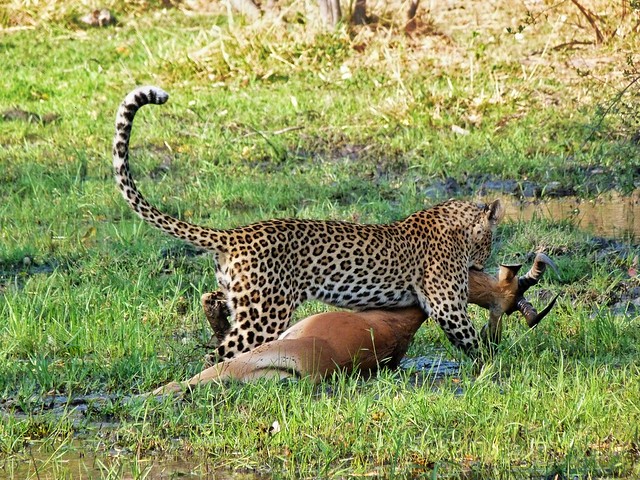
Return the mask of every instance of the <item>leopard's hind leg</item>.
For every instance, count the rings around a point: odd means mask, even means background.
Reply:
[[[215,362],[232,358],[241,353],[251,350],[257,346],[276,339],[288,327],[294,311],[300,305],[301,301],[287,297],[287,293],[284,289],[273,294],[271,290],[265,293],[263,298],[255,298],[256,302],[252,302],[248,294],[241,294],[236,297],[231,293],[229,304],[236,311],[232,311],[233,324],[224,339],[218,346],[214,355],[210,355],[207,362]],[[232,287],[229,292],[234,292]]]
[[[225,292],[220,291],[216,291],[202,294],[201,301],[205,315],[217,340],[219,345],[224,339],[231,327],[229,318],[230,316],[230,311],[227,304]]]

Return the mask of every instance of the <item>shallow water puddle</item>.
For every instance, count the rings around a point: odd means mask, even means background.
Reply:
[[[418,371],[423,374],[433,377],[437,379],[458,374],[460,370],[460,365],[458,362],[447,360],[441,357],[421,356],[417,357],[404,357],[400,363],[400,367],[404,369],[409,369]]]
[[[447,385],[448,381],[450,386],[454,386],[454,394],[459,395],[465,393],[459,384],[460,363],[446,359],[442,356],[430,356],[406,357],[401,360],[399,367],[402,369],[411,371],[412,375],[412,384],[418,388],[426,387],[435,390]]]
[[[62,478],[135,478],[158,479],[189,478],[210,478],[218,480],[255,480],[263,477],[250,472],[235,472],[218,469],[213,461],[196,458],[182,459],[167,457],[151,457],[139,459],[131,455],[119,455],[116,451],[109,454],[96,454],[89,445],[80,440],[75,440],[70,443],[56,449],[39,450],[34,448],[20,456],[8,458],[1,463],[3,473],[2,478],[20,480],[29,479],[46,480],[56,480]]]
[[[640,190],[636,190],[632,194],[625,196],[615,192],[603,194],[593,199],[581,199],[573,197],[554,198],[545,200],[517,200],[513,196],[497,195],[483,197],[481,201],[489,201],[498,198],[502,200],[506,211],[505,218],[514,221],[528,221],[534,219],[547,219],[559,221],[567,220],[582,229],[599,236],[636,239],[640,237]]]

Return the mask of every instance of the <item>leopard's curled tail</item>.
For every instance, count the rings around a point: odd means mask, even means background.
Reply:
[[[160,88],[152,86],[146,86],[135,89],[126,96],[118,110],[115,124],[116,130],[113,143],[113,164],[115,171],[116,182],[124,198],[138,215],[150,224],[171,235],[208,250],[221,252],[226,250],[226,237],[222,231],[203,227],[179,220],[160,211],[148,203],[139,191],[132,177],[129,165],[129,143],[134,117],[139,108],[148,104],[164,104],[168,99],[169,95]]]

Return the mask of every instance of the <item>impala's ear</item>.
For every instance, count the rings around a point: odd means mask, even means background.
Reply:
[[[494,225],[498,223],[503,219],[505,211],[500,200],[498,199],[486,206],[486,210],[488,213],[488,218],[490,222]]]
[[[500,282],[511,282],[517,275],[522,266],[521,264],[517,264],[509,265],[501,264],[499,270],[498,274],[498,278]]]

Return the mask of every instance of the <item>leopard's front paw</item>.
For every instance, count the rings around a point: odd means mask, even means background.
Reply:
[[[204,356],[204,367],[207,368],[211,367],[219,362],[219,359],[216,353],[209,353]]]

